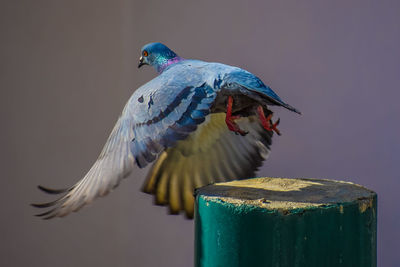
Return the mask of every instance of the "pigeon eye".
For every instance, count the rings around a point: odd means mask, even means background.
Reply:
[[[146,57],[148,56],[148,53],[145,49],[143,52],[143,56]]]

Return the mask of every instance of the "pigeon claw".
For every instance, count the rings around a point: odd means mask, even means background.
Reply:
[[[279,118],[275,123],[272,123],[272,113],[265,117],[264,111],[262,106],[258,106],[257,111],[259,118],[264,129],[265,129],[268,131],[274,131],[276,134],[281,135],[281,134],[278,128],[277,129],[278,124],[279,126],[280,120]]]
[[[281,134],[279,130],[278,128],[277,130],[277,126],[278,126],[280,122],[280,118],[278,118],[278,119],[274,124],[273,122],[271,129],[272,127],[272,129],[276,134],[280,136]]]
[[[230,118],[226,117],[225,121],[229,130],[234,132],[235,134],[239,134],[243,136],[245,136],[248,132],[241,130],[237,123],[233,122],[235,121],[233,120],[238,118],[238,116],[234,116],[233,119],[231,116]]]
[[[235,134],[239,134],[243,136],[245,136],[248,132],[242,130],[239,126],[234,120],[236,120],[240,118],[240,116],[232,116],[233,97],[229,95],[228,99],[226,115],[225,121],[227,126],[229,130],[234,132]]]

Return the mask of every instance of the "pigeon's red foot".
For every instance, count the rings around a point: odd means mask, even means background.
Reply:
[[[263,127],[268,131],[274,131],[276,134],[281,135],[280,131],[277,128],[280,122],[280,119],[279,119],[274,123],[272,123],[271,119],[273,114],[272,113],[267,116],[269,117],[265,117],[264,111],[262,106],[258,106],[257,111],[259,118]]]
[[[233,97],[229,95],[228,99],[226,115],[225,121],[229,130],[234,132],[243,136],[247,134],[248,132],[241,130],[238,124],[233,121],[240,118],[240,116],[232,116]]]

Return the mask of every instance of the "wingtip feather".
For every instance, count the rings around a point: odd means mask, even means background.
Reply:
[[[45,212],[37,214],[34,215],[37,217],[42,217],[42,219],[49,219],[54,217],[55,215],[56,214],[51,214],[57,209],[55,208],[50,210],[49,210]],[[47,216],[48,215],[50,216]]]
[[[48,188],[40,185],[36,186],[42,191],[47,193],[50,194],[59,194],[64,193],[70,190],[72,188],[58,189],[54,189]]]

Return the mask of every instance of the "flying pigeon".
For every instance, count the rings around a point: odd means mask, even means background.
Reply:
[[[128,176],[135,165],[141,168],[155,161],[148,174],[142,190],[155,196],[155,203],[159,205],[168,205],[171,214],[178,214],[183,210],[188,218],[192,218],[194,211],[193,189],[212,183],[254,177],[256,170],[268,156],[273,133],[280,135],[278,128],[279,120],[272,122],[272,113],[267,106],[282,106],[291,111],[301,114],[297,109],[287,104],[269,87],[253,74],[240,68],[218,63],[211,63],[198,60],[183,59],[162,43],[149,43],[142,48],[138,68],[148,64],[155,69],[159,75],[136,90],[128,101],[98,158],[85,176],[74,185],[66,189],[57,190],[38,186],[43,192],[62,195],[56,201],[32,205],[39,208],[51,208],[45,212],[37,215],[46,219],[65,216],[92,202],[95,198],[106,195],[116,187],[122,179]]]

